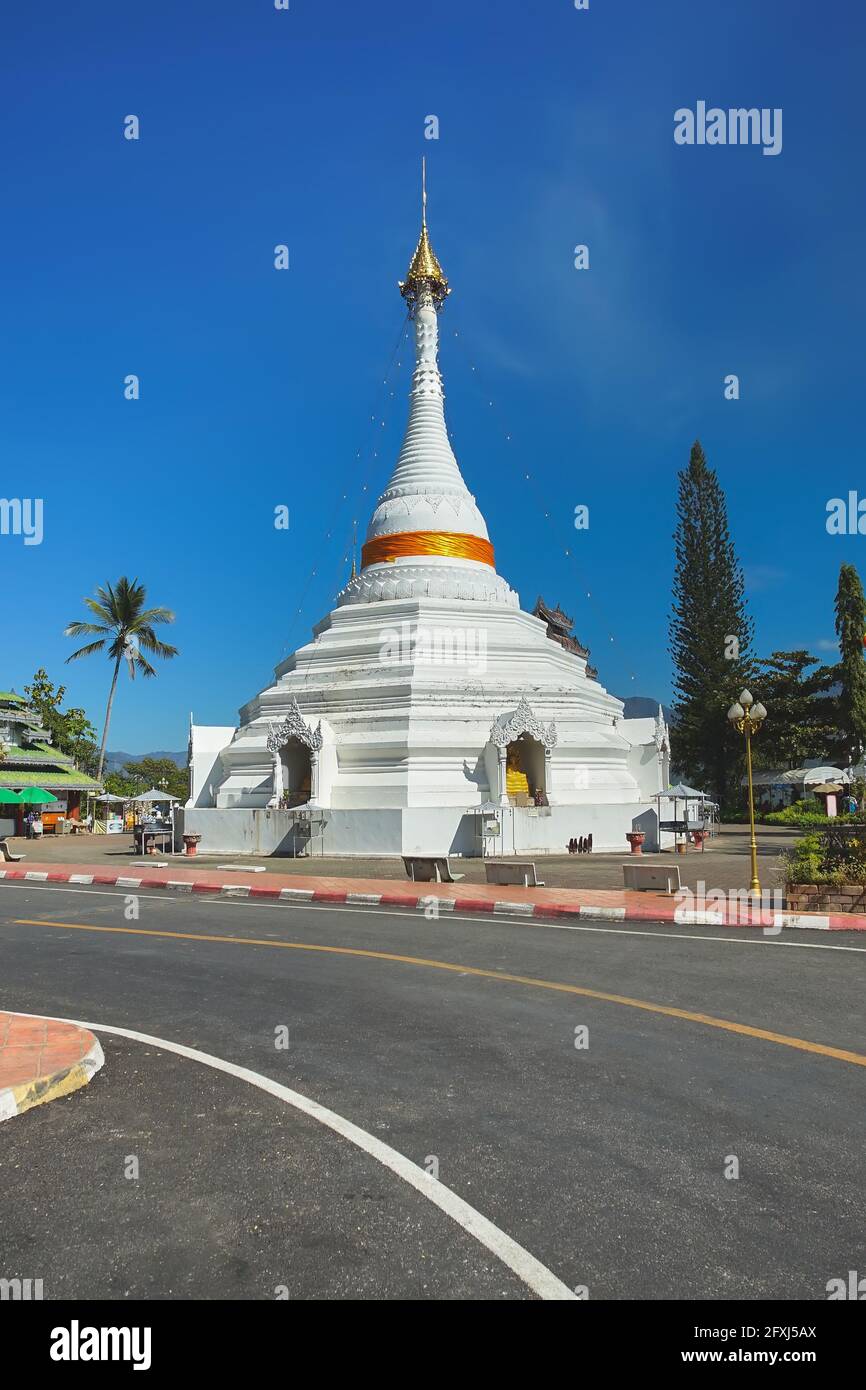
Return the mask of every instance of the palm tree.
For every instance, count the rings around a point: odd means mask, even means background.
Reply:
[[[154,630],[154,625],[173,622],[175,614],[165,607],[145,609],[146,589],[135,579],[130,581],[124,576],[113,586],[97,587],[95,598],[85,598],[84,602],[97,622],[71,622],[64,631],[65,636],[74,638],[101,634],[98,639],[83,646],[67,659],[67,663],[106,649],[108,657],[115,661],[99,756],[97,780],[101,782],[109,727],[120,664],[123,659],[127,661],[130,678],[134,679],[137,667],[146,678],[157,675],[144,653],[167,659],[177,655],[177,648],[160,641]]]

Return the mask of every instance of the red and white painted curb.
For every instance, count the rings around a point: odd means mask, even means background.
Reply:
[[[181,893],[209,894],[222,898],[258,899],[285,903],[321,902],[337,904],[399,908],[435,912],[493,913],[528,919],[568,919],[623,922],[662,921],[682,926],[749,927],[775,932],[784,929],[844,931],[866,931],[866,916],[853,914],[809,914],[760,909],[754,912],[738,902],[731,911],[717,907],[703,911],[686,909],[673,898],[653,897],[650,902],[620,906],[575,903],[576,890],[569,890],[569,899],[562,903],[499,900],[465,897],[438,897],[432,884],[427,892],[419,892],[417,885],[387,889],[380,893],[357,892],[350,889],[270,887],[260,882],[215,884],[202,881],[173,879],[163,874],[140,876],[110,872],[77,873],[70,870],[42,871],[11,868],[0,869],[0,879],[28,882],[51,882],[114,887],[132,892],[144,888],[159,888]]]

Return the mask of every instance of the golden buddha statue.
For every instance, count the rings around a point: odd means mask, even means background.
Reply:
[[[529,796],[529,785],[527,776],[522,767],[521,749],[518,742],[508,744],[506,756],[506,792],[510,800],[518,796]]]

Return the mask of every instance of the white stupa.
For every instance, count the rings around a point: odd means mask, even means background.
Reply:
[[[656,834],[654,796],[668,786],[668,744],[661,711],[655,722],[623,720],[623,705],[597,682],[579,645],[520,608],[519,597],[498,573],[486,523],[461,473],[447,434],[438,357],[438,318],[450,289],[429,240],[424,206],[420,239],[401,290],[414,322],[415,356],[408,424],[396,465],[370,519],[360,565],[309,642],[276,667],[275,681],[241,709],[239,728],[190,725],[191,796],[185,811],[185,830],[202,834],[202,850],[293,853],[312,836],[316,849],[339,854],[479,853],[485,829],[495,828],[485,843],[501,852],[563,850],[571,837],[592,835],[594,848],[626,851],[625,832],[645,827],[651,845]]]

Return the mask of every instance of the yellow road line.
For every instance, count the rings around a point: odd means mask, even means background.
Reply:
[[[866,1067],[866,1056],[853,1052],[700,1013],[579,986],[443,961],[369,950],[308,943],[298,943],[229,936],[110,926],[101,926],[33,919],[13,919],[13,925],[29,925],[95,932],[138,935],[184,940],[243,945],[332,954],[388,961],[533,987],[602,1001],[682,1020]]]

